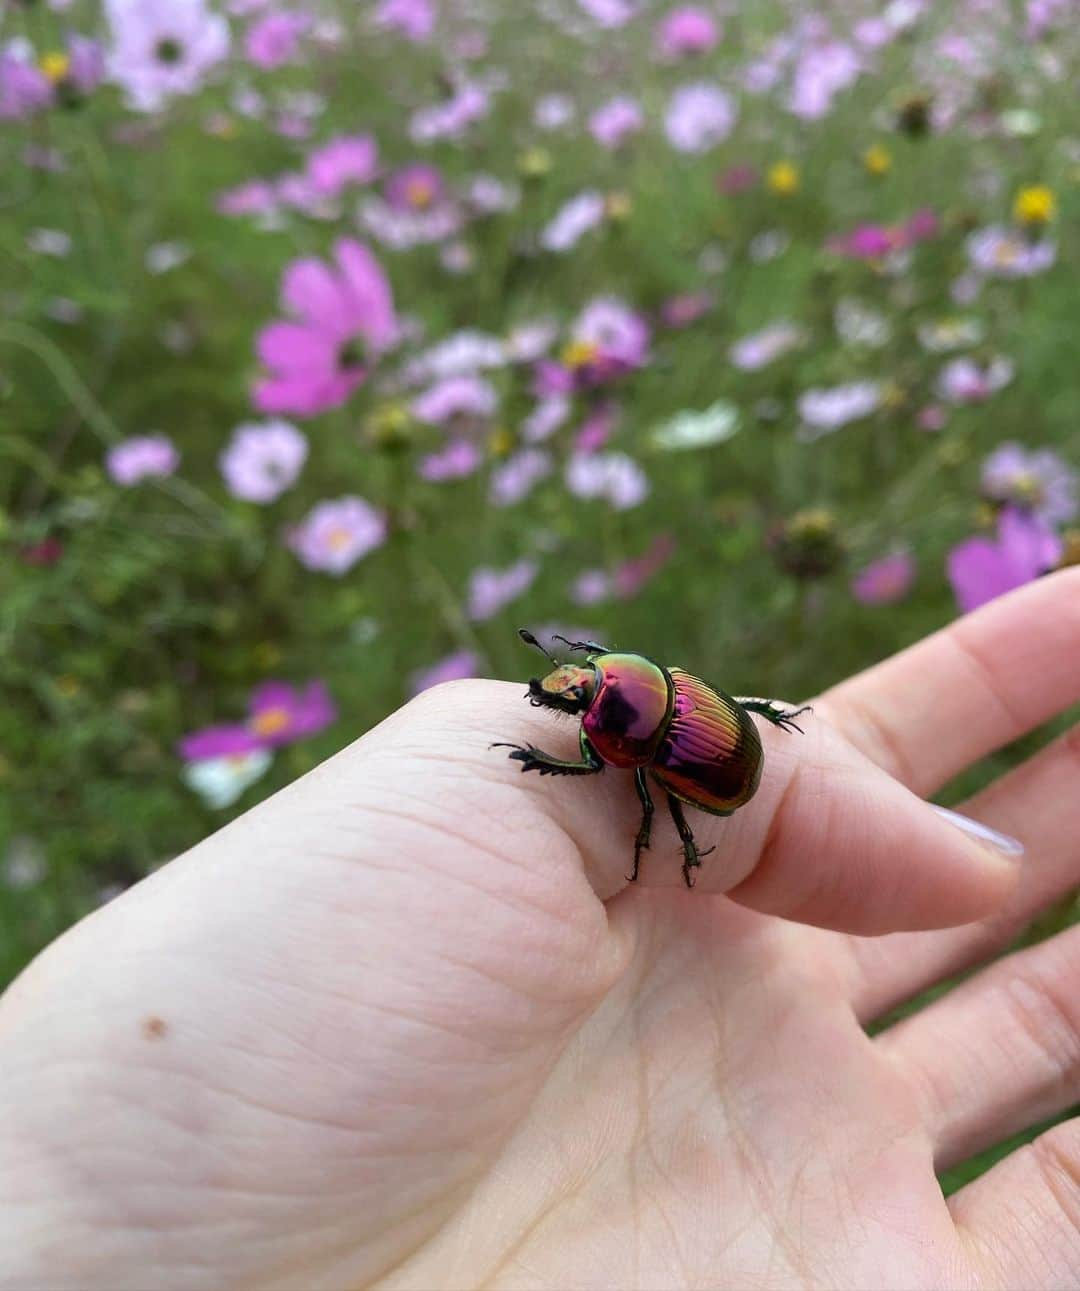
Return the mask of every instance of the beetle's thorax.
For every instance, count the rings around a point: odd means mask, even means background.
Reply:
[[[671,718],[674,692],[669,676],[659,665],[641,655],[626,653],[609,653],[597,657],[592,661],[599,681],[595,693],[583,720],[583,729],[593,747],[604,761],[616,767],[636,767],[645,765],[652,760]]]

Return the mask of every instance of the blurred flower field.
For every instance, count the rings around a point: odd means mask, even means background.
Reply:
[[[535,663],[514,636],[517,624],[607,639],[695,669],[734,691],[799,699],[1054,566],[1080,560],[1079,135],[1080,11],[1071,0],[795,4],[613,0],[9,0],[0,5],[2,597],[0,748],[0,973],[5,979],[70,922],[359,735],[420,688],[463,675],[527,678]]]

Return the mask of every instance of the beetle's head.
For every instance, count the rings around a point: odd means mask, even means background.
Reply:
[[[578,665],[568,663],[560,665],[542,679],[535,678],[530,681],[528,698],[533,706],[551,708],[572,714],[583,714],[592,702],[596,690],[597,676],[595,667],[591,664]]]

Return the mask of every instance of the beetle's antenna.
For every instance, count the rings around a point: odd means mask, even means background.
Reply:
[[[559,662],[539,641],[534,634],[527,629],[523,628],[519,628],[518,633],[520,637],[524,642],[540,651],[556,668],[560,666]]]

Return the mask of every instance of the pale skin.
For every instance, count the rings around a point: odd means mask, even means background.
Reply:
[[[489,742],[509,738],[573,755],[577,723],[528,708],[519,685],[461,682],[425,694],[332,760],[80,924],[44,953],[0,1002],[0,1286],[57,1288],[620,1288],[1057,1288],[1080,1285],[1080,1122],[1065,1121],[946,1201],[933,1171],[1075,1104],[1080,1096],[1080,927],[995,963],[920,1013],[870,1039],[863,1025],[955,970],[991,956],[1080,877],[1080,740],[1074,729],[960,808],[1026,844],[1022,861],[985,850],[922,802],[959,771],[1080,699],[1080,569],[1039,580],[819,698],[802,737],[760,724],[768,762],[759,795],[727,821],[689,812],[702,848],[717,845],[687,892],[672,822],[659,814],[637,886],[625,882],[639,810],[631,775],[612,772],[569,782],[525,775]]]

